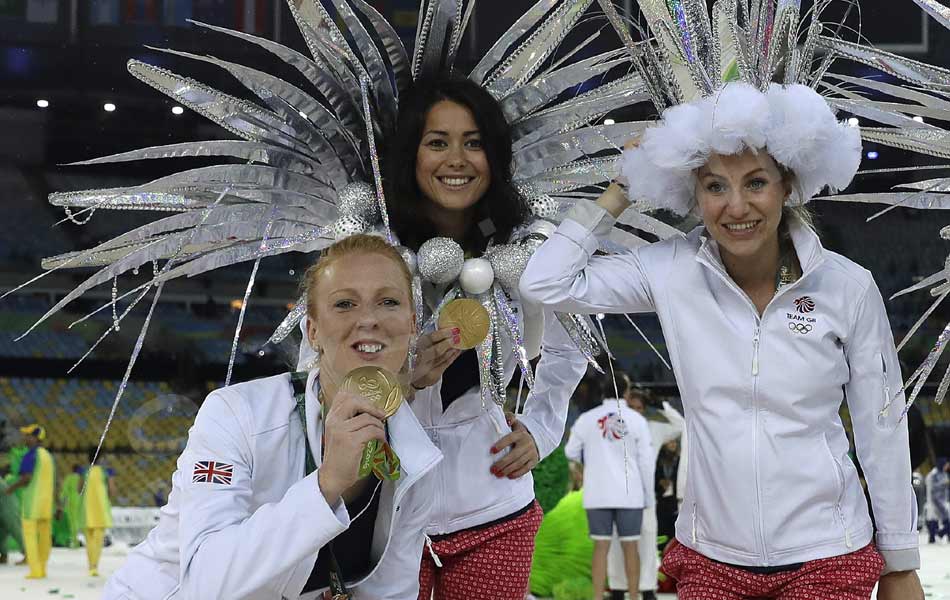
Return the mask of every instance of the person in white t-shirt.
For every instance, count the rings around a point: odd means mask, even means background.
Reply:
[[[589,532],[594,544],[592,564],[593,598],[599,600],[603,597],[606,582],[607,556],[614,528],[616,527],[624,554],[629,593],[632,599],[638,597],[639,571],[638,541],[640,536],[643,509],[654,504],[653,494],[655,459],[650,433],[646,420],[639,414],[628,407],[625,401],[614,398],[603,400],[601,404],[580,415],[573,425],[564,453],[570,461],[583,464],[583,504],[587,512]]]

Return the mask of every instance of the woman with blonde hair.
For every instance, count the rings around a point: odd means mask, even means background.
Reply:
[[[396,376],[404,367],[415,328],[408,268],[398,252],[380,237],[359,234],[331,245],[305,276],[307,305],[306,338],[320,359],[309,373],[284,374],[229,386],[212,392],[202,405],[173,478],[173,488],[160,523],[131,554],[125,566],[108,582],[106,598],[267,599],[322,597],[409,600],[417,597],[419,567],[432,490],[431,471],[442,458],[401,396],[402,386]],[[378,449],[364,457],[366,444]]]
[[[685,499],[676,524],[677,546],[664,557],[663,570],[677,580],[680,599],[763,597],[790,600],[814,597],[867,600],[878,583],[880,600],[910,600],[924,597],[916,574],[919,558],[907,430],[899,409],[887,409],[902,387],[899,363],[881,295],[869,271],[825,248],[797,206],[825,187],[845,188],[858,168],[861,151],[859,132],[837,121],[824,99],[808,87],[771,85],[765,92],[735,81],[709,97],[666,110],[661,121],[625,152],[622,181],[614,184],[594,203],[579,204],[533,257],[521,281],[522,295],[553,310],[626,313],[657,312],[685,408],[689,469]],[[595,256],[600,240],[631,202],[622,187],[628,185],[630,198],[642,198],[682,214],[693,212],[703,219],[694,231],[617,256]],[[858,455],[867,480],[875,520],[873,524],[838,412],[842,401],[848,401]]]

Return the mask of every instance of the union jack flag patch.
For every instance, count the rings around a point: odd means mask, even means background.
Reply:
[[[193,473],[193,483],[213,483],[217,484],[230,485],[233,472],[233,465],[216,461],[199,461],[195,463]]]

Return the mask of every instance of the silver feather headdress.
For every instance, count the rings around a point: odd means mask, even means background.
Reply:
[[[778,90],[807,88],[812,98],[821,98],[832,111],[843,111],[861,118],[860,140],[897,148],[935,159],[950,159],[950,131],[933,122],[950,122],[950,71],[873,47],[861,38],[848,19],[859,11],[858,0],[818,0],[803,14],[801,0],[716,0],[709,9],[705,0],[637,0],[642,21],[628,22],[621,16],[611,0],[598,0],[624,44],[658,114],[670,114],[686,106],[708,105],[727,89],[754,88],[764,97]],[[822,200],[888,204],[876,217],[895,207],[927,209],[950,209],[950,179],[943,177],[898,185],[893,191],[865,194],[828,194]],[[904,389],[914,386],[904,408],[905,413],[918,396],[950,338],[950,324],[939,337],[925,361],[908,380]],[[946,268],[896,295],[930,287],[937,301],[911,329],[901,346],[915,333],[940,302],[950,294],[950,258]],[[943,26],[950,28],[950,9],[935,0],[912,0]],[[874,69],[878,73],[860,78],[838,71],[840,64],[853,63]],[[911,165],[886,170],[897,175],[950,166],[945,164],[932,166]],[[941,402],[950,388],[950,370],[946,371],[937,389],[936,402]],[[858,167],[855,162],[842,185],[821,181],[838,189],[845,187]],[[826,127],[841,127],[834,119],[829,119]],[[860,147],[847,149],[858,153],[855,160],[860,160]],[[950,240],[946,229],[940,234]],[[834,4],[843,10],[832,12]]]
[[[113,309],[113,324],[90,349],[114,332],[128,313],[152,292],[151,303],[112,407],[111,423],[166,282],[241,263],[252,265],[231,349],[226,381],[230,381],[246,307],[263,259],[288,252],[317,252],[343,236],[374,229],[390,236],[376,150],[393,131],[401,96],[415,79],[452,69],[475,0],[426,0],[421,6],[414,50],[410,56],[393,27],[364,0],[288,0],[288,4],[310,55],[265,38],[204,23],[193,23],[273,54],[306,79],[307,90],[269,73],[212,56],[169,50],[161,51],[224,69],[257,99],[256,103],[224,92],[211,85],[138,60],[129,60],[128,70],[135,77],[230,132],[235,139],[196,141],[147,148],[79,162],[75,166],[187,157],[211,157],[231,162],[185,170],[136,186],[51,194],[50,202],[79,224],[101,211],[128,210],[170,213],[93,247],[43,259],[44,275],[61,269],[94,267],[95,271],[38,320],[29,331],[96,286],[112,283],[113,298],[94,312]],[[633,72],[604,84],[605,74],[630,63],[623,48],[576,60],[577,48],[559,59],[556,51],[594,0],[538,0],[494,44],[468,76],[497,98],[514,131],[514,181],[536,216],[556,220],[566,204],[594,195],[615,173],[620,144],[642,130],[642,124],[600,124],[605,113],[652,96],[645,81]],[[494,401],[503,401],[505,384],[500,373],[500,335],[509,336],[519,355],[523,376],[532,379],[518,318],[508,304],[508,295],[546,227],[525,228],[523,240],[493,246],[485,257],[497,273],[491,287],[477,296],[493,317],[491,334],[479,349],[482,380]],[[587,316],[558,316],[590,361],[606,341]],[[665,238],[679,232],[646,215],[632,213],[621,221]],[[277,343],[291,333],[304,316],[306,303],[299,300],[269,340]],[[151,264],[153,276],[121,295],[116,294],[118,278]],[[627,245],[646,243],[625,229],[616,228],[612,240]],[[418,276],[414,286],[420,324],[423,310]],[[445,299],[466,292],[453,285]],[[594,84],[578,95],[573,90],[588,81]],[[119,301],[131,302],[124,312],[114,310]]]

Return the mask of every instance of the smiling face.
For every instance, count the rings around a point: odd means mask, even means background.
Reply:
[[[706,229],[719,245],[721,253],[737,259],[750,258],[765,250],[776,249],[778,244],[778,227],[781,221],[784,202],[791,189],[775,161],[764,150],[757,153],[748,150],[740,154],[732,155],[712,155],[705,165],[697,171],[695,194]]]
[[[417,183],[422,193],[437,210],[463,212],[475,205],[484,195],[490,186],[491,172],[487,156],[482,146],[481,134],[471,111],[461,104],[447,100],[442,100],[432,106],[428,113],[417,153],[415,174]]]
[[[321,377],[338,382],[354,368],[370,365],[384,368],[393,373],[399,372],[407,357],[410,342],[415,326],[409,287],[403,266],[396,263],[393,257],[371,252],[353,252],[337,258],[315,275],[316,279],[310,286],[308,337],[313,347],[320,349]]]

